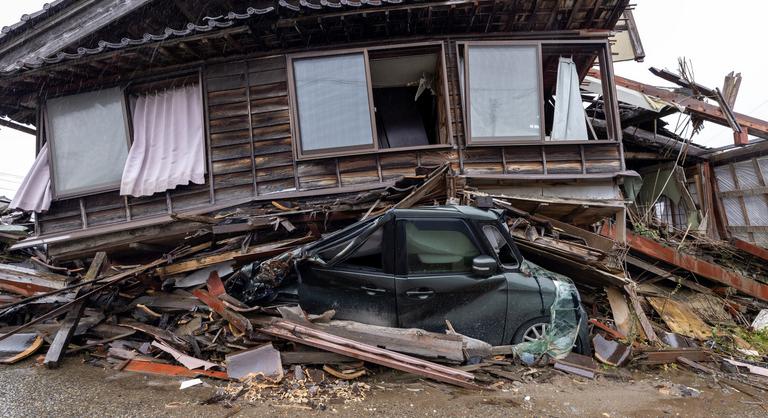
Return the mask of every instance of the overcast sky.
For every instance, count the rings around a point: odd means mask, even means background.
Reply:
[[[636,0],[635,16],[647,57],[643,63],[629,62],[616,64],[615,68],[617,75],[656,85],[670,85],[647,71],[652,66],[676,70],[678,57],[686,57],[692,61],[696,82],[711,87],[722,86],[724,75],[732,70],[743,73],[743,80],[734,110],[768,120],[768,75],[766,71],[768,58],[759,48],[764,38],[764,13],[768,8],[763,2],[746,0],[732,0],[726,8],[717,3],[697,0]],[[11,197],[34,160],[35,146],[33,137],[8,128],[0,127],[0,195]],[[0,27],[18,22],[22,14],[40,10],[47,0],[1,0],[0,5]],[[727,145],[733,142],[731,132],[727,129],[708,124],[694,141],[712,147]]]

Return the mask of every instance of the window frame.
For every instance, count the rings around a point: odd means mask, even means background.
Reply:
[[[458,69],[459,57],[463,55],[463,81],[460,73],[456,73],[459,91],[458,97],[464,122],[463,130],[465,139],[465,147],[532,145],[554,145],[611,144],[620,143],[622,139],[620,123],[617,119],[618,111],[617,95],[613,79],[613,65],[610,53],[610,45],[608,40],[584,39],[550,39],[546,40],[495,40],[459,41],[455,43],[456,64]],[[472,46],[537,46],[538,52],[538,65],[540,104],[541,125],[539,137],[498,137],[506,140],[472,140],[470,114],[467,110],[469,101],[469,71],[468,48]],[[599,64],[600,78],[603,88],[602,97],[607,114],[606,121],[607,139],[573,140],[546,140],[545,104],[543,70],[543,60],[544,46],[562,44],[581,46],[593,46],[599,49],[596,53]]]
[[[463,62],[464,73],[464,81],[463,79],[464,91],[462,97],[463,103],[471,103],[471,87],[469,79],[470,64],[469,51],[473,46],[477,47],[492,46],[525,47],[534,47],[536,51],[537,62],[536,67],[537,82],[539,97],[539,114],[540,118],[539,129],[539,133],[538,137],[528,136],[513,137],[509,136],[487,137],[480,137],[473,139],[471,132],[471,112],[468,111],[467,106],[461,106],[464,110],[467,145],[503,145],[534,141],[539,142],[544,140],[545,134],[545,113],[543,85],[543,67],[541,42],[521,41],[485,42],[465,42],[459,44],[464,46]]]
[[[132,128],[129,117],[130,109],[126,94],[126,85],[119,85],[117,86],[104,86],[99,89],[91,90],[69,94],[60,95],[47,98],[42,110],[45,127],[45,142],[50,144],[50,151],[48,157],[50,168],[52,200],[60,200],[88,196],[111,191],[119,190],[121,181],[105,186],[80,188],[76,190],[65,193],[59,192],[56,187],[55,153],[56,141],[48,111],[48,100],[70,96],[95,92],[113,88],[119,88],[121,93],[121,104],[123,112],[122,118],[125,126],[127,149],[129,152],[132,144]]]
[[[126,128],[126,138],[129,152],[134,140],[133,119],[130,97],[136,87],[141,87],[146,84],[171,81],[182,78],[196,77],[201,89],[201,99],[203,106],[203,121],[206,161],[206,182],[210,182],[212,191],[212,181],[210,177],[212,170],[212,165],[210,149],[209,118],[208,113],[206,85],[203,75],[203,67],[197,66],[191,68],[160,74],[140,77],[126,82],[109,83],[92,90],[80,91],[69,91],[47,97],[38,96],[39,109],[39,117],[43,129],[39,130],[37,144],[37,154],[44,143],[50,143],[51,148],[48,158],[50,167],[52,199],[54,201],[85,197],[108,192],[119,191],[121,182],[108,186],[93,188],[83,189],[70,193],[58,193],[55,186],[55,181],[53,151],[55,144],[47,109],[47,100],[59,98],[85,93],[89,93],[112,88],[120,88],[123,112],[123,118]]]
[[[303,161],[321,159],[331,157],[386,153],[430,149],[449,149],[454,147],[455,142],[453,128],[453,123],[450,106],[451,102],[448,85],[447,65],[444,41],[431,41],[429,42],[403,43],[390,45],[361,47],[332,50],[305,52],[290,54],[286,55],[290,124],[293,139],[292,144],[295,161]],[[380,148],[376,120],[370,64],[369,51],[392,50],[419,47],[431,47],[439,47],[438,57],[442,75],[442,94],[445,99],[443,105],[447,120],[447,135],[446,142],[435,144],[395,148]],[[366,78],[373,143],[372,145],[326,148],[307,152],[302,149],[301,137],[294,68],[293,61],[306,58],[315,58],[348,55],[363,53],[365,64]]]
[[[422,221],[431,222],[458,222],[464,225],[472,243],[478,251],[480,255],[487,255],[488,250],[483,242],[478,237],[472,223],[463,218],[449,217],[398,217],[395,221],[395,240],[396,244],[395,251],[395,274],[399,276],[406,277],[448,276],[465,275],[472,274],[472,271],[458,272],[409,272],[407,243],[406,222],[418,222]]]
[[[485,240],[489,251],[499,264],[505,271],[512,272],[519,271],[524,259],[519,251],[513,238],[505,228],[500,228],[498,224],[494,222],[482,222],[478,224],[480,232]],[[510,250],[518,263],[514,266],[508,265],[502,262],[500,256],[489,242],[484,230],[487,227],[491,227],[500,233],[510,247]]]

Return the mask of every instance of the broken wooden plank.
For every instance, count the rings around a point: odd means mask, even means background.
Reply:
[[[225,319],[237,329],[242,332],[249,334],[254,328],[247,318],[236,312],[227,309],[223,302],[209,293],[201,289],[197,289],[192,292],[194,296],[199,299],[215,312]]]
[[[732,287],[741,292],[764,301],[768,301],[768,285],[740,275],[707,261],[679,251],[675,248],[665,246],[650,239],[627,231],[627,243],[632,249],[645,255],[688,271],[694,274]],[[615,237],[617,232],[615,226],[609,224],[600,231],[607,236]]]
[[[59,367],[61,360],[77,327],[84,310],[86,300],[85,299],[73,304],[62,323],[53,340],[43,362],[46,367],[51,369]],[[87,272],[83,278],[83,282],[91,282],[96,279],[106,259],[106,252],[97,252]],[[81,295],[86,291],[87,287],[82,287],[77,291],[77,296]]]
[[[192,377],[197,377],[202,376],[224,380],[229,380],[226,372],[207,370],[190,370],[182,366],[168,364],[142,360],[132,359],[124,366],[123,371],[127,371],[160,375],[169,376]]]
[[[764,261],[768,261],[768,250],[764,248],[760,247],[748,242],[735,238],[731,242],[735,247],[748,253],[763,260]]]
[[[649,349],[643,350],[635,358],[636,361],[641,364],[652,365],[667,364],[676,362],[681,357],[694,361],[712,361],[712,354],[707,350],[699,348],[675,348],[673,349],[667,349],[651,350]]]
[[[222,253],[203,256],[162,267],[156,270],[159,275],[163,277],[184,273],[201,269],[214,265],[239,259],[246,257],[262,256],[267,257],[274,254],[274,252],[299,243],[307,237],[298,238],[288,239],[260,245],[252,247],[245,253],[239,250],[229,251]]]
[[[651,323],[646,316],[635,290],[634,285],[625,285],[624,289],[634,310],[634,312],[640,324],[646,339],[651,342],[659,342],[659,339],[655,332]]]
[[[684,108],[686,113],[726,127],[730,127],[725,115],[719,106],[713,105],[699,99],[632,80],[617,76],[613,76],[616,85],[659,98]],[[768,138],[768,122],[749,116],[734,112],[733,115],[737,123],[742,127],[746,127],[752,135],[762,138]],[[588,75],[600,78],[600,72],[596,70],[590,70]]]
[[[282,363],[285,365],[300,364],[323,364],[346,363],[358,361],[358,360],[347,356],[325,351],[281,351],[280,354]]]
[[[453,369],[420,359],[340,337],[284,320],[267,319],[258,321],[260,325],[259,332],[303,344],[399,370],[420,375],[439,381],[471,389],[481,389],[481,387],[471,381],[475,378],[472,374]]]
[[[49,273],[18,266],[6,264],[0,264],[0,290],[25,296],[32,296],[37,294],[62,289],[75,279],[54,273]]]
[[[633,330],[632,317],[631,312],[622,292],[618,289],[614,287],[606,287],[605,290],[611,309],[615,325],[622,334],[627,335],[631,335]]]
[[[666,279],[690,288],[699,292],[707,294],[712,294],[712,291],[708,288],[692,281],[693,280],[686,280],[671,273],[659,267],[627,254],[626,259],[627,263],[646,271],[656,276],[661,279]],[[645,284],[647,281],[643,281]]]

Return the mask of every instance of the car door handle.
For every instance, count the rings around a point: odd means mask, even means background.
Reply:
[[[365,291],[368,295],[374,295],[384,293],[386,292],[386,289],[376,288],[364,286],[361,286],[361,289]]]
[[[427,288],[418,288],[420,289],[410,290],[405,292],[408,297],[413,299],[424,300],[429,298],[435,294],[434,290]]]

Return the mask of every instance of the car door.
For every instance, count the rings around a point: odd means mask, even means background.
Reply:
[[[336,311],[334,318],[352,320],[375,325],[397,327],[392,245],[384,245],[393,238],[393,222],[388,222],[374,231],[348,256],[333,265],[325,266],[321,264],[306,262],[299,265],[299,299],[301,307],[308,312],[318,314],[332,309]],[[329,259],[343,251],[357,235],[356,234],[318,251],[318,257]]]
[[[487,278],[472,273],[472,260],[477,256],[485,254],[482,246],[470,227],[464,220],[451,218],[415,218],[397,220],[396,276],[395,281],[399,326],[441,332],[446,329],[446,319],[450,321],[456,331],[465,335],[483,340],[492,344],[500,344],[504,333],[507,307],[507,280],[501,271]]]
[[[509,344],[515,334],[526,322],[543,317],[549,313],[544,308],[545,302],[541,288],[546,285],[548,281],[541,281],[535,276],[521,272],[521,263],[523,259],[505,225],[497,222],[486,222],[478,225],[485,239],[485,243],[489,245],[491,249],[504,269],[507,280],[508,300],[506,331],[503,338],[505,344]]]

